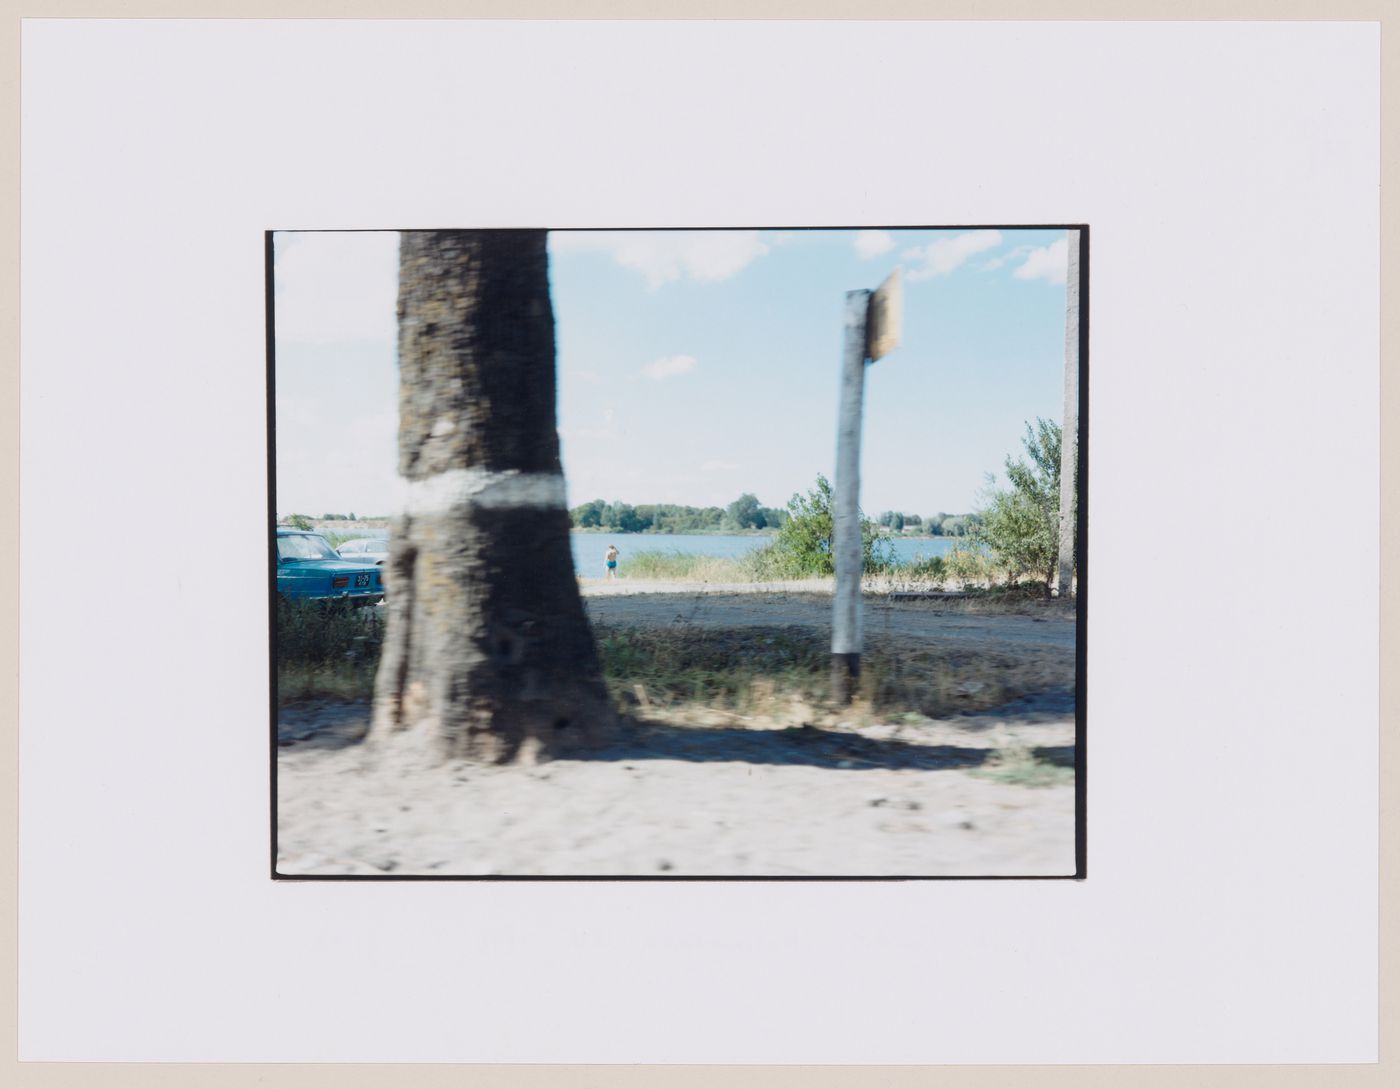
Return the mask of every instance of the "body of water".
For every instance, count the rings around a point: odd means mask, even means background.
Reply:
[[[610,543],[620,550],[618,573],[625,577],[629,558],[643,552],[671,552],[727,558],[738,557],[768,544],[773,537],[761,535],[700,535],[572,532],[570,536],[576,573],[588,577],[602,577],[605,573],[604,555]],[[947,554],[958,543],[956,538],[909,539],[895,538],[884,542],[883,548],[893,547],[895,558],[903,562]]]
[[[767,535],[595,533],[573,531],[570,535],[574,567],[577,574],[592,578],[604,576],[605,570],[604,554],[611,543],[620,549],[619,574],[626,576],[629,559],[643,552],[679,552],[683,554],[733,558],[766,546],[773,538]],[[894,538],[883,541],[882,548],[892,548],[896,559],[905,562],[947,554],[957,543],[957,538],[929,538],[925,539]],[[365,530],[333,529],[328,525],[322,531],[349,535],[375,537],[387,535],[387,529],[377,528]]]

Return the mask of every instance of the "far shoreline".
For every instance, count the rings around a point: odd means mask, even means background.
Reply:
[[[777,531],[757,530],[688,530],[680,532],[650,530],[630,531],[607,529],[572,527],[569,533],[608,536],[647,537],[688,537],[711,536],[775,538],[779,535]],[[878,541],[906,540],[911,541],[956,541],[969,539],[952,535],[904,534],[881,534],[874,538]]]
[[[680,531],[646,529],[638,531],[628,531],[590,527],[570,527],[569,533],[599,536],[655,537],[661,539],[669,537],[750,537],[758,539],[775,539],[779,531],[762,529],[697,529]],[[379,519],[359,519],[353,522],[336,520],[329,521],[313,520],[311,532],[344,534],[365,533],[372,531],[387,531],[392,529],[393,518]],[[960,541],[968,538],[948,535],[881,534],[875,539],[881,541]]]
[[[680,531],[650,529],[635,531],[626,531],[613,528],[583,527],[570,527],[570,533],[609,536],[654,536],[658,537],[677,536],[737,536],[770,537],[776,536],[776,531],[753,529],[696,529]]]

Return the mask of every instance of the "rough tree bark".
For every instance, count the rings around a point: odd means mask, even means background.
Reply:
[[[420,749],[431,758],[501,763],[553,755],[606,741],[616,723],[573,571],[556,421],[555,341],[544,231],[410,231],[401,233],[398,307],[400,387],[399,472],[409,483],[409,497],[390,546],[385,642],[376,681],[372,738],[377,743]]]

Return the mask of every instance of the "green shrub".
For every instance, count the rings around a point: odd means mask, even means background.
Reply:
[[[965,584],[975,584],[990,583],[996,580],[1000,570],[990,555],[977,547],[960,544],[944,556],[942,565],[944,576]]]
[[[1060,467],[1062,428],[1054,422],[1038,418],[1034,427],[1027,422],[1023,443],[1031,461],[1006,459],[1006,473],[1012,489],[989,491],[987,508],[980,513],[980,523],[972,526],[971,537],[992,551],[995,566],[1010,582],[1030,574],[1051,583],[1056,573],[1059,541]]]
[[[833,575],[835,570],[832,549],[833,526],[832,487],[824,475],[818,475],[815,488],[805,495],[795,494],[788,503],[788,516],[769,547],[761,550],[762,556],[754,561],[765,578],[796,578]],[[863,567],[868,571],[889,560],[877,538],[876,523],[860,515]]]

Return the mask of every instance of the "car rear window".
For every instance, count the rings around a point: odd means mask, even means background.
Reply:
[[[322,537],[308,534],[278,535],[277,542],[279,559],[336,559],[336,554]]]

